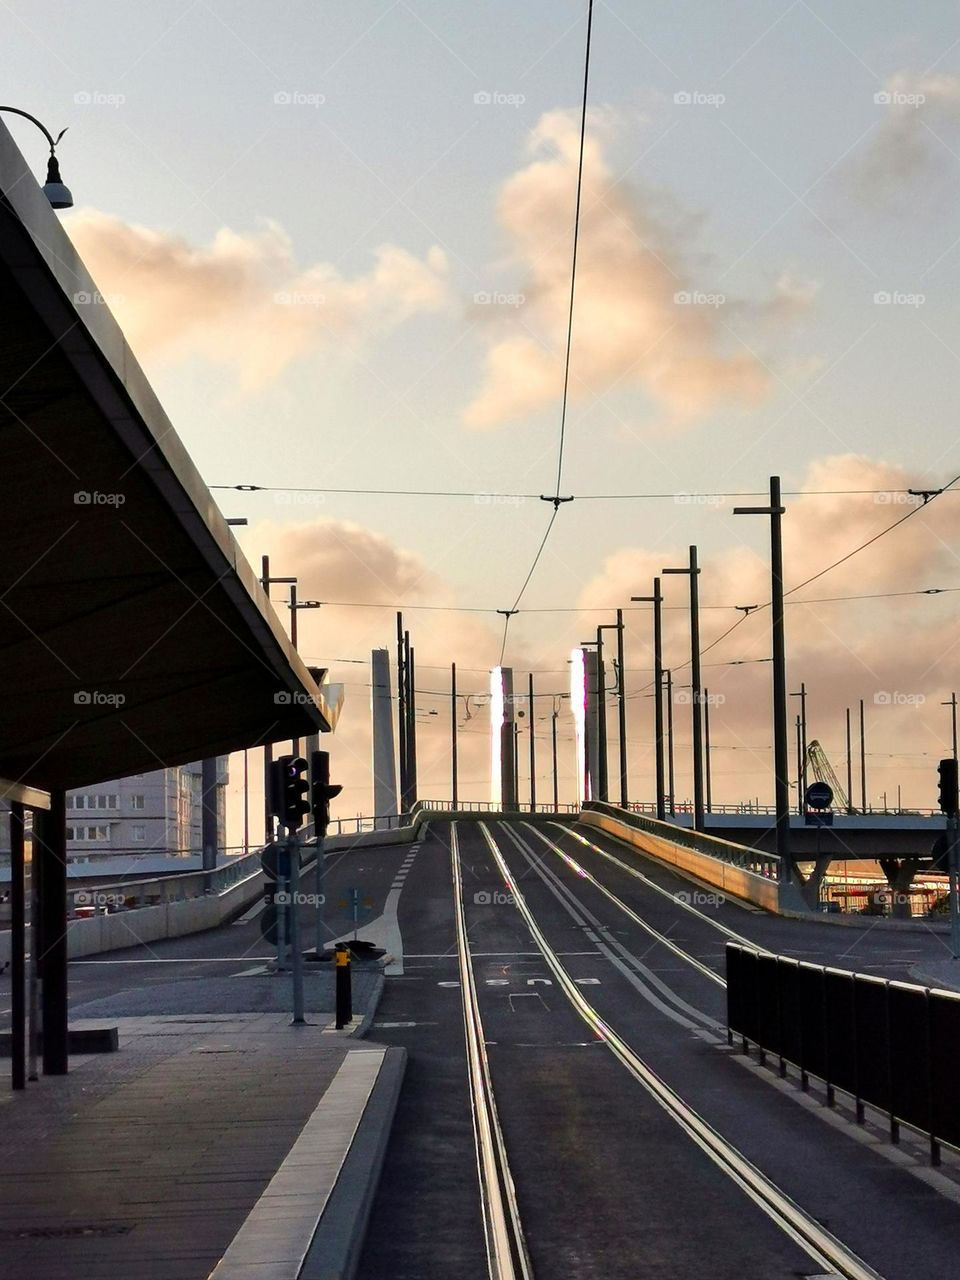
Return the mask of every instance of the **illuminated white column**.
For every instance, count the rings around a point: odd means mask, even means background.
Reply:
[[[574,723],[576,794],[578,805],[582,805],[584,798],[585,784],[585,725],[586,703],[584,654],[582,650],[578,648],[571,652],[570,704]]]
[[[598,708],[598,669],[597,654],[594,649],[583,650],[585,674],[585,724],[586,768],[589,790],[588,800],[596,798],[599,793],[599,773],[598,769],[599,753]]]
[[[371,673],[372,740],[373,797],[374,813],[381,820],[376,823],[378,830],[389,826],[387,819],[398,814],[398,796],[393,724],[393,705],[391,696],[389,651],[385,649],[372,650]]]

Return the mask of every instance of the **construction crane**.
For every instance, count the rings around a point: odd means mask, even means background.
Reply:
[[[827,784],[833,792],[833,808],[849,811],[849,802],[843,787],[824,750],[818,740],[810,740],[807,751],[807,765],[817,780]]]

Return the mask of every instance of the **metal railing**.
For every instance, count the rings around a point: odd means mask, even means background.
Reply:
[[[561,804],[556,807],[551,803],[539,803],[532,809],[529,803],[521,803],[514,809],[505,811],[502,805],[487,801],[458,801],[455,812],[502,813],[508,812],[520,814],[532,812],[545,815],[559,814],[575,814],[580,812],[580,806],[575,804]],[[430,811],[454,811],[450,800],[424,800],[419,802],[420,808]]]
[[[76,915],[77,908],[113,911],[166,904],[223,892],[258,873],[260,869],[260,849],[248,854],[233,858],[214,869],[206,871],[176,872],[163,876],[144,879],[100,883],[68,889],[68,908]]]
[[[584,802],[583,810],[601,813],[631,827],[676,845],[776,881],[778,876],[779,858],[775,855],[766,853],[713,836],[651,818],[644,813],[623,810],[619,806],[599,801]]]

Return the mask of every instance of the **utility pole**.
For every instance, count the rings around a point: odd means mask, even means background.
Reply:
[[[704,831],[704,800],[701,677],[699,616],[699,566],[696,546],[690,545],[689,550],[689,563],[687,568],[664,568],[661,573],[688,575],[690,586],[691,682],[692,737],[694,808],[694,829],[699,832]]]
[[[271,743],[264,743],[264,805],[265,827],[265,843],[269,844],[274,836],[273,819],[270,810],[270,795],[273,754]],[[269,601],[270,586],[274,584],[295,585],[298,581],[296,577],[272,577],[270,571],[270,561],[269,556],[263,554],[261,565],[261,586]]]
[[[536,772],[534,698],[534,678],[533,673],[529,673],[529,732],[530,736],[529,749],[530,771],[530,811],[532,815],[536,812]]]
[[[457,725],[457,697],[456,662],[451,664],[451,746],[452,768],[452,806],[455,812],[458,805],[458,748]]]
[[[779,860],[779,880],[781,884],[788,884],[793,877],[790,849],[789,763],[782,542],[782,518],[786,510],[782,505],[780,476],[771,476],[770,481],[770,501],[768,507],[753,507],[734,508],[734,514],[762,514],[770,516],[771,528],[771,632],[773,679],[774,755],[776,828],[776,848]]]
[[[551,719],[552,737],[552,757],[553,779],[553,809],[556,814],[559,808],[558,791],[558,768],[557,745],[557,721],[559,713],[556,704],[555,700]]]
[[[866,755],[865,748],[865,726],[864,701],[860,698],[859,705],[860,751],[861,781],[861,809],[863,814],[867,814],[867,792],[865,759]]]
[[[671,817],[675,816],[676,811],[675,796],[675,768],[673,710],[673,690],[672,671],[668,669],[666,674],[667,720],[668,755],[669,803],[669,812]]]
[[[804,814],[805,803],[802,776],[802,727],[800,714],[798,714],[795,721],[796,737],[797,769],[797,777],[798,797],[797,808],[799,814]]]
[[[851,709],[847,706],[846,711],[846,746],[847,768],[847,813],[851,815],[854,811],[852,795],[853,778],[852,773],[852,746],[851,723]]]
[[[710,709],[709,692],[705,687],[704,692],[704,735],[705,757],[705,802],[706,812],[710,813],[712,809],[711,756],[709,711]]]
[[[400,812],[405,814],[407,799],[407,750],[406,671],[404,633],[402,612],[398,611],[396,615],[397,633],[397,684],[398,706],[398,767],[400,798]]]
[[[800,731],[798,739],[798,753],[797,760],[799,800],[798,805],[799,812],[803,812],[805,807],[805,797],[807,785],[807,752],[808,748],[807,725],[806,692],[805,683],[801,681],[800,690],[789,695],[800,699]]]
[[[956,692],[953,692],[949,701],[942,702],[941,705],[951,707],[952,732],[952,755],[954,760],[958,759],[957,704],[957,697]]]
[[[658,820],[664,821],[666,816],[664,767],[664,734],[663,693],[664,675],[662,661],[662,597],[659,577],[654,577],[653,582],[653,595],[630,597],[633,602],[653,603],[654,633],[654,685],[656,768],[656,803]]]
[[[606,716],[606,683],[603,650],[603,627],[598,625],[596,642],[597,654],[597,684],[598,746],[598,777],[599,799],[605,802],[609,801],[608,786],[607,733]]]
[[[621,808],[628,808],[628,775],[625,678],[623,610],[617,609],[617,636],[619,687],[618,710],[619,732],[620,801]]]
[[[405,812],[410,812],[418,797],[417,740],[415,682],[415,649],[410,645],[409,632],[405,632],[407,682],[407,706],[408,720],[407,739],[408,761],[408,782],[409,804]]]

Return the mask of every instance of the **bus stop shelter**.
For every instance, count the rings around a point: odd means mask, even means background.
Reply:
[[[14,1000],[14,1042],[22,1026],[24,913],[22,861],[24,808],[34,813],[34,866],[38,875],[44,1071],[57,1074],[67,1069],[66,793],[71,788],[278,741],[332,731],[337,713],[299,657],[108,309],[10,135],[0,121],[0,582],[0,796],[12,804],[11,845],[21,876],[12,875]]]

